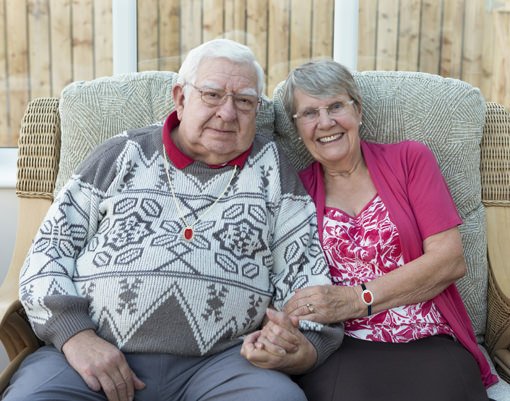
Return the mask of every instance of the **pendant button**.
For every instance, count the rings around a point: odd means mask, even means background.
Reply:
[[[193,239],[194,233],[193,228],[189,227],[186,227],[183,231],[183,236],[185,240],[190,241]]]

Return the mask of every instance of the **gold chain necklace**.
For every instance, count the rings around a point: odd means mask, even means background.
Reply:
[[[194,236],[194,227],[212,208],[224,195],[231,184],[235,175],[237,171],[237,167],[235,164],[234,167],[233,172],[226,186],[222,192],[216,200],[203,212],[198,216],[194,223],[188,224],[184,217],[184,213],[183,213],[175,194],[174,188],[172,184],[168,170],[169,170],[169,163],[167,154],[165,149],[163,149],[165,170],[167,178],[173,199],[179,214],[179,217],[182,222],[184,226],[182,233],[183,238],[188,241],[192,240]]]

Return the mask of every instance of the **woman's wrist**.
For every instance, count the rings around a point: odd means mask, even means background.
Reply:
[[[363,303],[367,308],[367,316],[371,316],[372,314],[372,305],[374,301],[374,296],[371,290],[367,288],[366,284],[365,283],[361,283],[362,292],[361,293],[361,299]]]

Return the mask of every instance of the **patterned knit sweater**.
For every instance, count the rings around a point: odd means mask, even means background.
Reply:
[[[258,329],[269,303],[280,309],[296,288],[330,282],[328,270],[318,238],[314,206],[297,176],[274,142],[257,134],[251,153],[242,169],[232,177],[232,165],[214,170],[198,161],[180,171],[170,164],[168,172],[178,201],[173,198],[165,170],[161,126],[153,126],[122,133],[96,148],[58,195],[43,222],[22,269],[20,280],[20,298],[37,336],[60,349],[69,338],[81,330],[92,328],[100,336],[126,352],[154,352],[188,356],[212,355],[242,341],[242,336]],[[318,351],[319,363],[340,345],[343,333],[342,326],[331,327],[309,322],[301,322],[302,330]],[[226,187],[226,192],[194,226],[195,236],[190,242],[182,237],[183,217],[190,225],[215,201]]]

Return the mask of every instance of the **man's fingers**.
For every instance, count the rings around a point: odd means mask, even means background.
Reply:
[[[101,386],[106,396],[108,401],[124,401],[127,399],[123,399],[119,397],[115,383],[110,376],[106,375],[102,375],[100,379]]]
[[[109,375],[105,374],[100,377],[100,384],[108,400],[109,401],[132,401],[134,398],[134,385],[131,371],[125,378],[118,370]]]
[[[137,376],[133,371],[133,383],[135,390],[141,390],[145,388],[145,384],[142,380],[137,377]]]
[[[263,346],[261,347],[257,347],[261,350],[264,350],[273,355],[280,357],[286,354],[287,353],[286,349],[270,341],[265,337],[260,337],[255,345],[259,344]],[[292,346],[290,347],[293,349],[296,347]]]
[[[99,381],[95,376],[89,375],[83,375],[82,377],[85,382],[89,388],[93,390],[93,391],[97,391],[101,390],[101,385]]]
[[[126,361],[126,362],[120,365],[119,372],[115,380],[117,391],[121,399],[124,399],[121,397],[126,397],[126,399],[130,401],[134,399],[135,386],[134,385],[134,378],[135,376]]]

